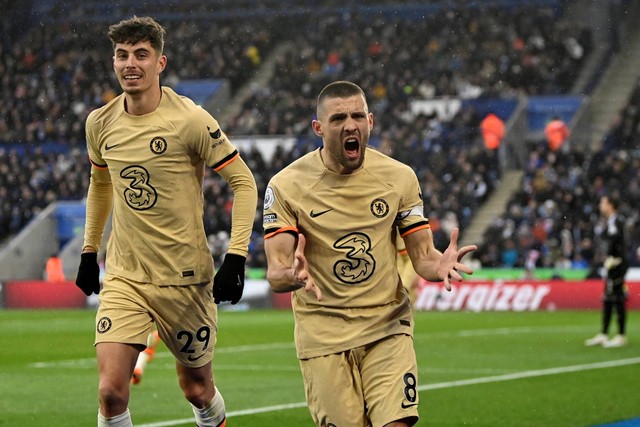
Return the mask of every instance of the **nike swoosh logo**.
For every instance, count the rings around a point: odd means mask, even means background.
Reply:
[[[111,146],[110,147],[107,143],[105,146],[105,151],[111,150],[111,149],[116,147],[120,144],[113,145]]]
[[[404,401],[401,405],[402,408],[405,409],[415,406],[419,405],[418,404],[418,403],[409,404],[405,404]]]
[[[211,131],[209,126],[207,126],[208,131],[210,136],[215,139],[216,139],[220,138],[221,134],[221,130],[219,129],[215,130],[217,131],[211,132]]]
[[[330,208],[323,211],[315,212],[312,210],[310,213],[311,218],[315,218],[324,214],[328,212],[333,210],[333,208]]]
[[[205,353],[202,354],[196,357],[194,357],[190,355],[188,356],[188,360],[191,361],[195,361],[199,359],[205,355]]]

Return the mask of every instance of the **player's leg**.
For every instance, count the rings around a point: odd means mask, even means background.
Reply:
[[[626,285],[624,282],[624,274],[619,281],[615,289],[617,298],[616,299],[616,308],[618,324],[618,332],[620,336],[626,337],[626,327],[627,313],[626,304],[628,296],[628,290]]]
[[[602,311],[602,316],[601,323],[602,321],[601,331],[593,337],[585,341],[585,346],[595,346],[604,345],[608,340],[608,332],[612,315],[612,311],[613,307],[612,303],[608,301],[604,301]]]
[[[607,348],[613,348],[627,346],[626,329],[626,294],[621,281],[617,287],[616,285],[614,297],[612,299],[613,310],[614,308],[615,310],[617,318],[618,334],[602,345]]]
[[[212,362],[217,330],[217,307],[213,300],[212,283],[201,285],[159,287],[155,295],[155,319],[160,338],[175,357],[179,384],[186,399],[191,403],[198,427],[224,427],[226,419],[225,405],[221,394],[214,385]]]
[[[307,404],[313,420],[316,426],[363,427],[368,427],[369,423],[365,415],[365,404],[362,393],[362,384],[358,367],[358,358],[359,348],[341,353],[301,360],[300,365],[304,381]]]
[[[393,335],[367,347],[367,351],[361,362],[361,370],[365,402],[368,409],[368,416],[373,427],[406,427],[415,425],[419,420],[418,409],[419,400],[418,389],[418,375],[417,362],[412,337],[405,335]]]
[[[585,346],[594,346],[605,345],[608,340],[608,333],[613,311],[613,304],[611,300],[611,291],[610,280],[605,280],[605,287],[603,299],[602,313],[601,322],[602,322],[601,331],[593,337],[585,341]]]
[[[98,419],[98,427],[114,426],[119,427],[131,427],[131,421],[128,411],[128,405],[130,394],[130,380],[139,352],[144,349],[147,337],[152,327],[151,318],[146,306],[145,298],[141,296],[141,292],[150,286],[107,275],[100,296],[100,303],[96,316],[96,334],[95,343],[99,374],[98,392],[100,405]]]
[[[626,334],[626,317],[627,319],[626,306],[625,301],[622,300],[617,302],[616,306],[617,310],[618,330],[620,335],[625,336]]]
[[[211,361],[204,366],[196,368],[190,368],[177,363],[176,366],[180,386],[184,393],[186,399],[191,403],[197,425],[200,427],[224,427],[226,423],[226,413],[224,399],[214,384]]]
[[[608,348],[613,348],[622,347],[627,345],[627,339],[625,333],[626,311],[625,303],[622,299],[613,303],[617,315],[618,327],[618,334],[617,334],[605,343],[604,342],[603,347]]]
[[[133,373],[131,380],[133,384],[139,384],[142,379],[143,374],[146,367],[149,362],[151,362],[155,354],[157,346],[160,340],[157,330],[155,330],[151,333],[150,333],[147,339],[147,345],[145,349],[139,354]]]
[[[607,335],[609,330],[613,312],[613,309],[614,305],[612,301],[605,301],[603,309],[602,330],[603,334]]]
[[[98,427],[131,427],[133,426],[130,415],[128,410],[122,414],[108,419],[99,413],[98,416]]]
[[[100,406],[98,418],[98,427],[104,427],[109,426],[128,427],[132,425],[128,410],[128,405],[130,394],[130,383],[131,373],[140,350],[132,345],[119,343],[103,342],[96,344],[96,350],[99,374],[99,398]]]

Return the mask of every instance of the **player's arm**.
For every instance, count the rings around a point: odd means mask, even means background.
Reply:
[[[303,288],[308,292],[313,291],[318,301],[322,300],[322,293],[315,285],[313,278],[309,274],[307,261],[304,252],[306,241],[304,235],[298,234],[297,243],[295,236],[288,232],[280,232],[271,235],[265,238],[264,246],[268,264],[266,276],[272,291],[277,293],[281,293],[293,291]]]
[[[426,280],[436,282],[443,281],[447,290],[451,290],[450,281],[452,279],[458,281],[464,280],[460,273],[461,272],[472,274],[474,270],[460,262],[463,256],[467,253],[477,249],[476,245],[471,245],[458,249],[457,244],[459,230],[455,227],[451,234],[451,239],[449,245],[444,253],[435,248],[432,233],[429,228],[422,228],[404,235],[406,247],[416,273]]]
[[[86,202],[86,218],[84,240],[80,263],[75,284],[88,296],[93,293],[98,294],[100,290],[99,275],[100,271],[97,261],[97,253],[99,249],[105,225],[112,208],[113,200],[113,193],[111,179],[107,168],[93,164]]]
[[[239,153],[222,130],[216,119],[200,107],[191,109],[191,119],[182,131],[184,139],[190,148],[227,182],[234,195],[232,209],[232,225],[228,253],[241,257],[246,258],[257,208],[257,186],[253,174],[241,157]]]
[[[97,253],[101,244],[104,228],[112,208],[113,200],[113,190],[108,168],[92,165],[91,174],[86,203],[86,220],[84,238],[82,253],[90,252]]]
[[[246,163],[238,156],[232,161],[217,171],[226,181],[232,189],[234,195],[234,199],[232,209],[232,226],[228,253],[234,254],[246,257],[248,253],[248,247],[253,227],[257,204],[257,186],[253,175]]]
[[[85,127],[88,157],[91,164],[91,173],[86,202],[86,219],[83,248],[82,253],[97,253],[101,244],[104,227],[111,212],[113,201],[113,192],[111,179],[107,162],[103,159],[99,145],[100,137],[103,128],[103,124],[100,118],[99,110],[95,110],[90,113],[86,121]]]
[[[249,243],[253,226],[257,203],[257,187],[253,175],[248,167],[236,152],[230,161],[216,171],[225,179],[233,191],[234,199],[232,210],[232,221],[231,236],[228,250],[221,265],[214,278],[213,291],[214,299],[216,303],[228,301],[235,305],[241,298],[244,290],[245,266]]]

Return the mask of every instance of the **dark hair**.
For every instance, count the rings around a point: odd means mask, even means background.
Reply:
[[[610,205],[616,210],[619,208],[620,204],[620,198],[615,194],[610,194],[610,195],[603,196],[606,197]]]
[[[148,41],[158,54],[162,54],[164,46],[164,37],[166,33],[165,29],[157,22],[153,18],[147,17],[141,17],[133,16],[133,17],[122,21],[109,27],[108,35],[113,44],[114,50],[117,43],[135,44],[139,42]]]
[[[345,98],[356,95],[362,95],[366,99],[365,93],[359,86],[354,83],[347,81],[337,81],[331,83],[324,87],[318,96],[317,103],[318,101],[318,106],[325,98]]]

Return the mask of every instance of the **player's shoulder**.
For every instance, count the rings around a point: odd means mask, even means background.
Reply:
[[[169,87],[163,86],[162,88],[163,98],[161,102],[161,114],[174,123],[182,121],[185,123],[191,123],[195,122],[206,123],[217,122],[207,110],[196,104],[193,100],[186,96],[177,93]]]
[[[207,112],[202,107],[198,105],[190,98],[186,96],[177,93],[171,88],[166,86],[162,86],[162,95],[164,99],[165,104],[171,108],[179,109],[196,112]]]
[[[120,94],[106,104],[93,110],[87,115],[86,126],[90,127],[93,126],[103,126],[116,119],[124,112],[124,94]]]
[[[372,147],[368,147],[366,153],[366,166],[369,171],[374,174],[379,174],[387,176],[394,176],[388,174],[399,174],[403,176],[408,175],[413,175],[414,173],[413,169],[409,166],[387,155]]]
[[[285,187],[291,187],[300,188],[318,180],[326,170],[323,166],[319,153],[319,148],[295,160],[274,175],[270,181],[272,186]]]
[[[193,108],[198,107],[193,100],[187,96],[182,95],[177,93],[171,88],[167,86],[162,86],[162,95],[165,101],[170,103],[179,105],[185,108]]]
[[[321,172],[322,163],[319,159],[319,148],[306,154],[295,160],[274,175],[274,177],[286,177],[286,179],[308,175],[316,174]]]

